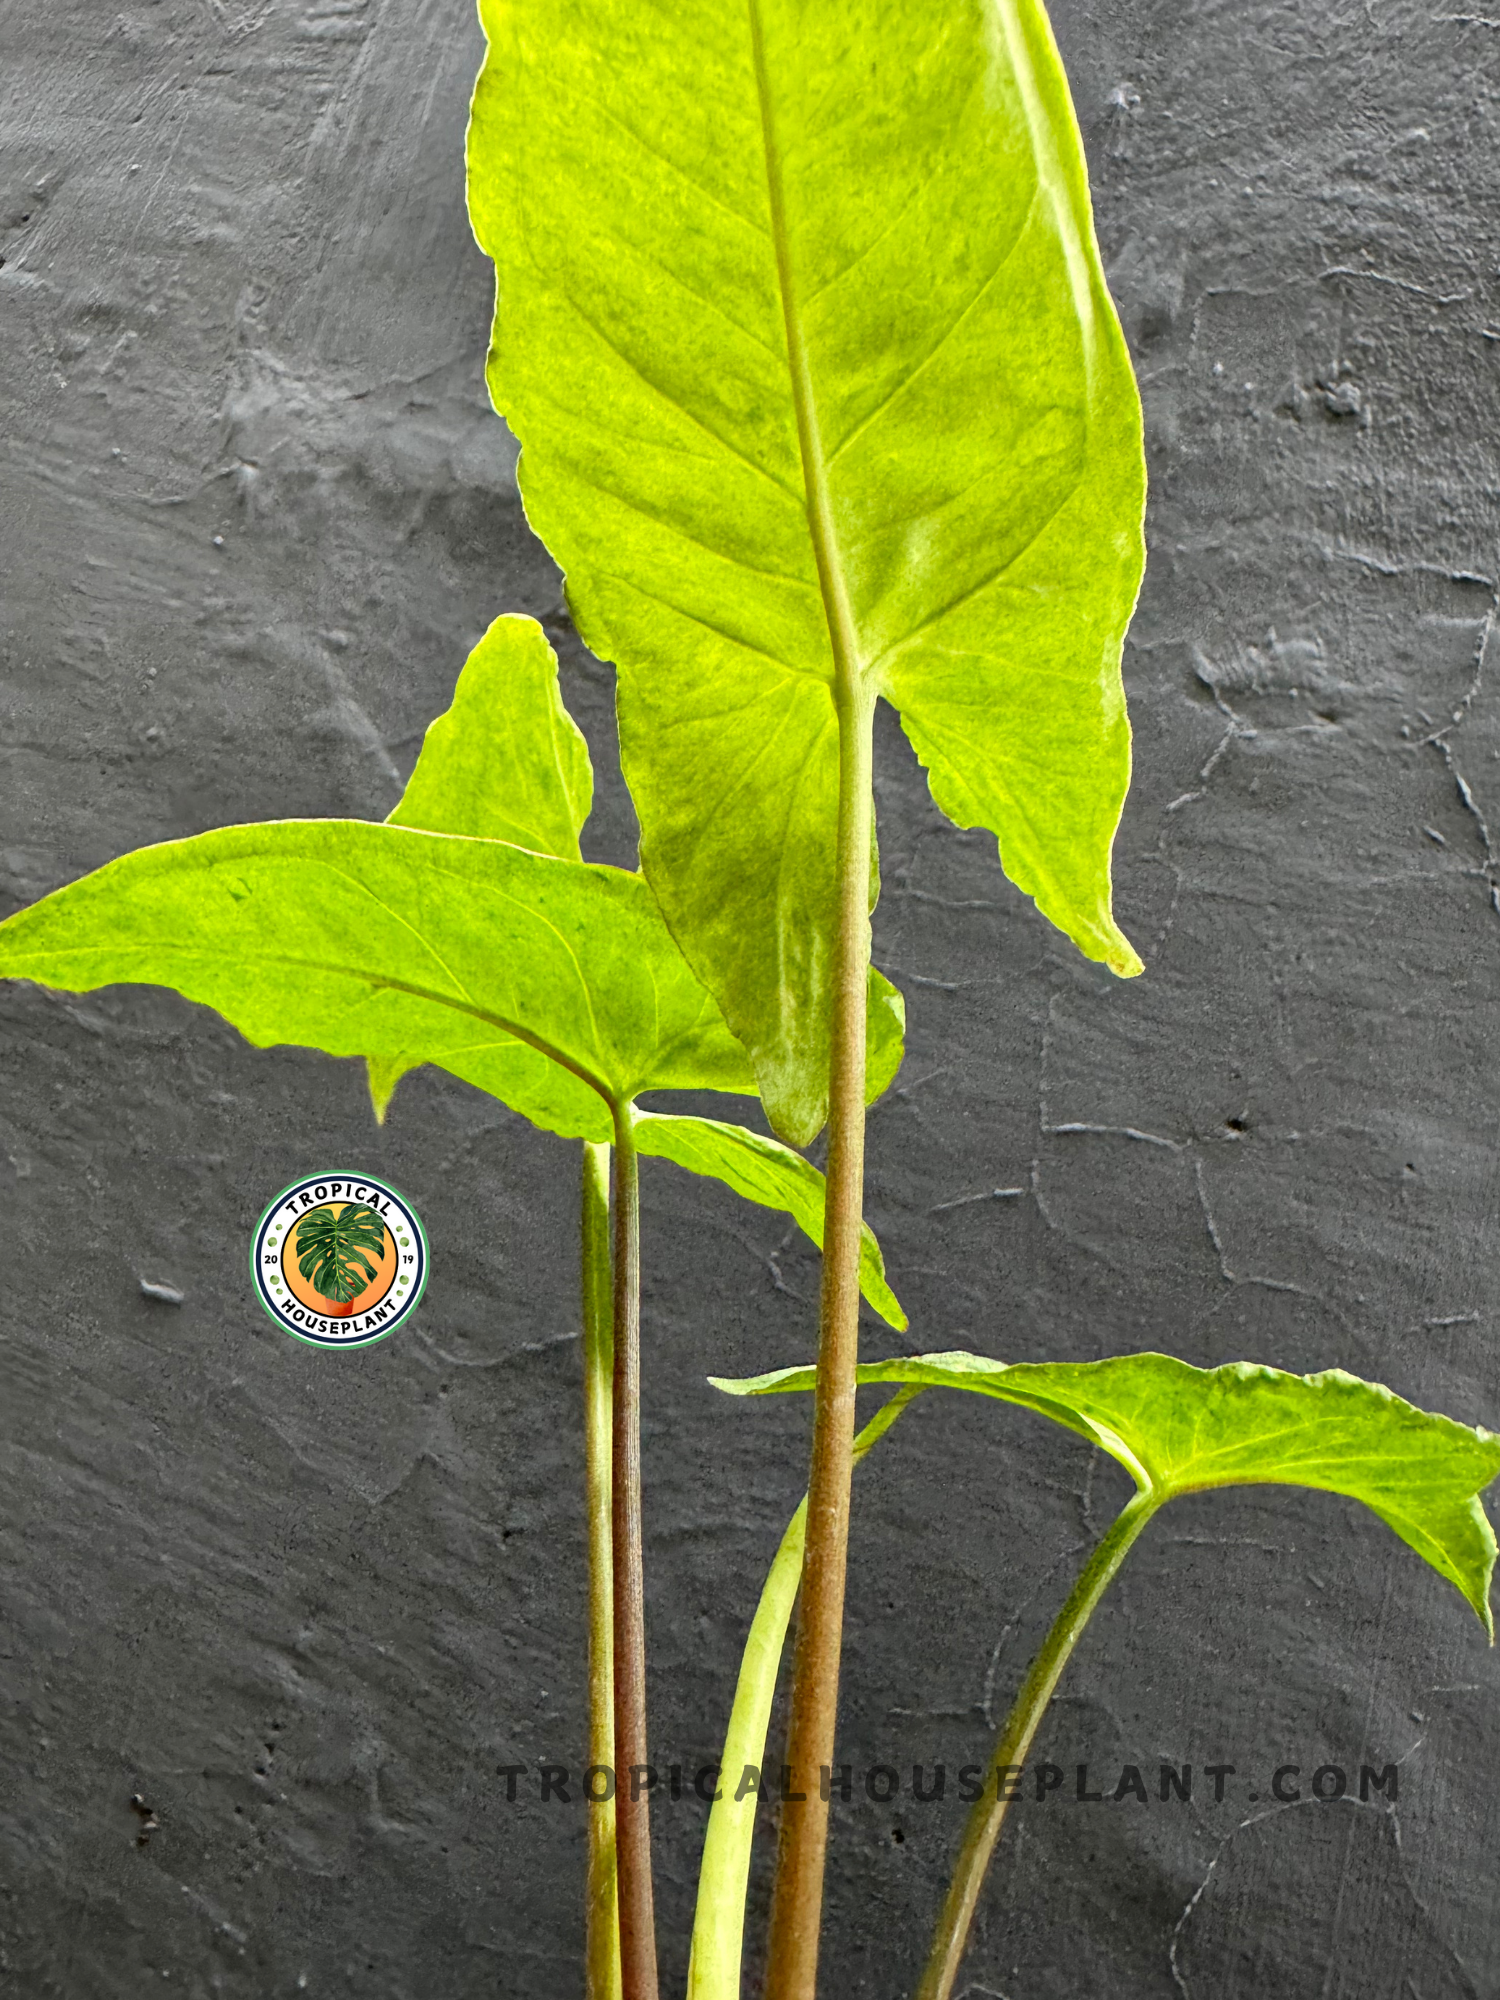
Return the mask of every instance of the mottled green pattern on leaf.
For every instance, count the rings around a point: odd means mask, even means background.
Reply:
[[[355,1298],[374,1278],[385,1247],[386,1226],[376,1211],[362,1204],[349,1203],[336,1210],[330,1206],[315,1207],[299,1217],[295,1232],[295,1249],[301,1274],[322,1297],[343,1304]],[[378,1263],[372,1264],[367,1253],[372,1253]]]
[[[388,823],[429,831],[505,841],[563,859],[580,860],[579,834],[592,806],[593,775],[585,739],[560,699],[556,657],[540,626],[528,617],[498,617],[470,655],[457,684],[452,705],[429,726],[415,770]]]
[[[639,1113],[634,1128],[639,1151],[669,1159],[689,1171],[717,1178],[749,1200],[787,1212],[820,1250],[823,1242],[825,1184],[823,1176],[810,1162],[778,1142],[732,1124],[701,1118]],[[906,1330],[907,1318],[886,1282],[882,1255],[875,1236],[866,1223],[862,1233],[860,1279],[862,1292],[876,1312],[897,1330]]]
[[[480,0],[491,51],[476,93],[469,151],[471,216],[499,280],[490,388],[523,445],[519,474],[529,517],[567,573],[569,601],[585,640],[619,667],[623,756],[643,828],[643,864],[675,933],[749,1048],[776,1128],[802,1142],[823,1122],[826,1088],[838,741],[830,621],[850,638],[846,669],[895,703],[945,812],[996,833],[1007,872],[1086,953],[1127,974],[1140,964],[1110,915],[1110,847],[1129,773],[1119,651],[1140,578],[1143,471],[1138,397],[1094,243],[1081,146],[1049,29],[1038,0],[947,0],[900,11],[865,0],[688,0],[668,16],[606,0]]]
[[[1162,1500],[1214,1487],[1270,1483],[1316,1488],[1359,1500],[1463,1594],[1493,1637],[1488,1591],[1496,1554],[1495,1537],[1477,1495],[1500,1471],[1500,1437],[1418,1409],[1388,1391],[1337,1369],[1305,1377],[1240,1362],[1204,1372],[1168,1356],[1147,1353],[1087,1364],[1005,1364],[965,1352],[922,1356],[860,1367],[860,1383],[951,1387],[989,1395],[1051,1417],[1117,1458],[1143,1490]],[[751,1395],[813,1388],[813,1370],[804,1367],[716,1385],[730,1394]]]

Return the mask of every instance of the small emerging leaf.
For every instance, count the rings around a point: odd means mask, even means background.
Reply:
[[[1125,1465],[1140,1489],[1161,1500],[1220,1486],[1270,1483],[1310,1487],[1358,1499],[1461,1592],[1494,1638],[1488,1592],[1496,1556],[1495,1536],[1477,1495],[1500,1471],[1500,1436],[1419,1410],[1387,1390],[1336,1369],[1305,1377],[1239,1362],[1205,1372],[1168,1356],[1147,1353],[1082,1364],[1007,1364],[966,1353],[943,1353],[862,1366],[860,1383],[952,1387],[979,1393],[1035,1410],[1085,1437]],[[755,1395],[813,1388],[814,1370],[798,1368],[716,1385],[729,1394]]]

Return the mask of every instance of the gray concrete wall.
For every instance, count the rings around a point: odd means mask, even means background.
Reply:
[[[870,1207],[920,1346],[1080,1358],[1157,1345],[1192,1360],[1347,1366],[1463,1419],[1500,1421],[1496,1200],[1500,771],[1495,671],[1500,23],[1432,0],[1060,0],[1056,15],[1096,173],[1100,234],[1144,383],[1151,462],[1150,573],[1126,660],[1139,767],[1119,850],[1119,911],[1150,965],[1128,988],[1082,963],[1001,880],[990,843],[941,822],[892,726],[881,732],[879,957],[909,993],[910,1055],[871,1128]],[[246,1047],[221,1022],[162,993],[117,989],[84,999],[0,991],[0,1561],[0,1987],[18,1995],[576,1996],[583,1811],[505,1795],[497,1764],[583,1760],[582,1600],[572,1151],[434,1071],[407,1080],[379,1133],[356,1065]],[[460,0],[5,0],[0,27],[0,912],[141,843],[268,815],[386,813],[476,634],[502,608],[544,617],[606,781],[591,852],[628,861],[633,827],[610,750],[610,676],[582,655],[515,499],[511,447],[481,388],[491,282],[462,212],[461,133],[480,37]],[[1223,1802],[1043,1806],[1018,1817],[990,1885],[971,1963],[974,1995],[1400,2000],[1499,1994],[1497,1666],[1464,1606],[1371,1518],[1336,1500],[1274,1491],[1185,1502],[1156,1525],[1088,1637],[1043,1735],[1059,1764],[1234,1763]],[[648,1162],[645,1441],[654,1731],[664,1764],[713,1757],[753,1594],[802,1481],[805,1409],[728,1406],[702,1380],[810,1353],[816,1262],[775,1220]],[[1122,1479],[1030,1418],[931,1398],[860,1475],[844,1747],[854,1763],[972,1762]],[[328,1356],[283,1339],[246,1296],[247,1230],[294,1174],[336,1161],[386,1171],[424,1213],[435,1254],[420,1319],[384,1347]],[[838,1813],[828,1946],[830,2000],[908,1993],[959,1818],[943,1805],[855,1803]],[[1400,1761],[1400,1803],[1266,1809],[1271,1769]],[[679,1991],[703,1808],[658,1813],[667,1990]]]

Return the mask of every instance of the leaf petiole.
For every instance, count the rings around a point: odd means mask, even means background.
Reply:
[[[745,1644],[721,1760],[721,1782],[709,1818],[700,1870],[686,2000],[740,2000],[745,1902],[758,1797],[754,1790],[739,1794],[745,1769],[761,1770],[784,1643],[798,1589],[804,1555],[807,1500],[805,1495],[788,1525],[770,1569]],[[922,1390],[908,1385],[893,1394],[853,1441],[853,1462],[857,1465]]]
[[[632,1107],[625,1101],[614,1106],[615,1142],[613,1185],[613,1358],[612,1501],[617,1890],[623,2000],[658,2000],[648,1793],[635,1780],[648,1769],[639,1426],[640,1350],[639,1168]]]
[[[866,998],[871,946],[869,913],[873,827],[872,769],[874,693],[858,684],[839,701],[840,765],[837,861],[838,927],[834,964],[827,1173],[818,1359],[800,1612],[788,1731],[789,1795],[802,1794],[806,1803],[783,1805],[769,1934],[766,2000],[815,2000],[829,1806],[817,1783],[820,1769],[832,1765],[837,1714],[854,1444],[864,1167]]]
[[[1097,1546],[1053,1624],[1000,1731],[980,1797],[971,1810],[916,2000],[950,2000],[985,1876],[1008,1810],[1006,1774],[1023,1764],[1062,1673],[1089,1620],[1138,1536],[1163,1502],[1162,1494],[1137,1490]]]
[[[613,1316],[610,1232],[610,1147],[585,1141],[581,1149],[581,1250],[589,1628],[589,1757],[592,1768],[615,1769],[612,1507]],[[616,1868],[616,1812],[613,1797],[589,1801],[586,1895],[586,2000],[622,2000]]]

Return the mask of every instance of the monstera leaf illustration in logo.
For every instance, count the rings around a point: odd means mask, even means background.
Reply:
[[[385,1225],[377,1212],[364,1204],[350,1203],[337,1211],[328,1205],[311,1209],[297,1222],[296,1251],[300,1273],[320,1296],[346,1308],[376,1277],[377,1269],[365,1252],[379,1260],[385,1251]]]

